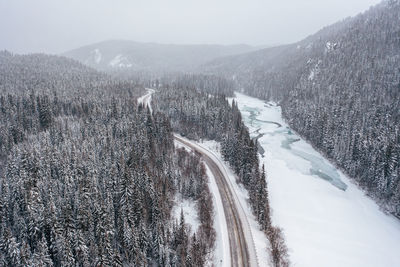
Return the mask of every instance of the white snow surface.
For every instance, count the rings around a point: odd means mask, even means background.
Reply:
[[[288,245],[291,262],[293,266],[355,267],[400,266],[400,221],[392,216],[384,214],[378,207],[375,202],[368,197],[345,175],[326,160],[306,142],[290,130],[281,115],[281,108],[274,103],[268,103],[236,92],[236,100],[245,122],[253,136],[264,134],[258,141],[265,150],[265,156],[260,160],[266,164],[267,178],[273,224],[282,228]],[[311,171],[316,164],[318,172],[322,172],[331,179],[323,179]],[[276,122],[282,125],[281,127],[270,122]]]
[[[185,223],[189,225],[192,232],[197,232],[198,229],[200,225],[200,223],[196,206],[195,202],[188,199],[185,199],[179,194],[178,193],[175,199],[175,205],[172,210],[172,213],[174,217],[179,222],[181,218],[181,214],[182,210],[183,212]]]
[[[216,232],[215,251],[214,249],[212,264],[209,265],[218,266],[231,266],[230,250],[229,243],[229,238],[225,215],[221,197],[214,176],[207,165],[205,164],[206,169],[206,173],[209,179],[209,183],[208,185],[211,192],[213,198],[214,212],[215,215],[214,218],[213,226]],[[175,147],[182,147],[190,151],[192,149],[179,142],[175,141]]]
[[[320,60],[318,60],[314,67],[310,70],[310,73],[308,77],[308,80],[312,81],[314,80],[316,75],[320,72],[319,65],[323,62]],[[310,63],[310,60],[309,61]]]
[[[223,168],[228,175],[229,179],[228,183],[230,184],[232,189],[235,196],[238,200],[241,208],[245,212],[246,219],[243,223],[249,225],[251,237],[253,244],[248,244],[250,250],[253,247],[256,251],[257,264],[261,267],[266,266],[271,266],[268,252],[269,242],[265,234],[261,231],[258,223],[252,213],[250,205],[248,201],[249,199],[248,192],[243,186],[236,183],[236,176],[230,168],[228,163],[224,161],[220,153],[220,143],[213,141],[206,140],[208,141],[199,142],[198,144],[203,147],[206,148],[213,157],[218,159],[218,161],[224,163]],[[215,183],[216,190],[218,190]],[[225,237],[229,240],[228,236]],[[229,246],[229,242],[227,245]]]
[[[100,63],[102,59],[102,55],[99,49],[96,49],[93,51],[94,55],[94,59],[97,64],[98,64]]]
[[[118,54],[115,58],[110,61],[109,64],[111,67],[128,68],[132,67],[133,66],[126,57],[120,54]]]
[[[207,165],[205,163],[206,169],[206,173],[209,178],[209,185],[208,185],[213,197],[214,213],[215,211],[214,222],[214,228],[216,232],[216,240],[214,254],[214,262],[213,260],[215,266],[230,266],[230,258],[229,239],[228,232],[225,215],[221,198],[215,179],[212,173]]]
[[[338,43],[328,42],[326,43],[325,52],[328,52],[332,51],[337,47]]]
[[[308,80],[311,80],[311,82],[314,78],[315,74],[314,70],[311,70],[309,75]]]
[[[152,94],[156,92],[155,91],[154,89],[146,88],[147,93],[146,94],[142,96],[137,99],[137,102],[149,107],[151,113],[152,113],[152,109],[151,104]]]

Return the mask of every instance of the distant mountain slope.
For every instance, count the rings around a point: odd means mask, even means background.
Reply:
[[[0,93],[24,93],[32,90],[39,91],[56,91],[62,93],[69,89],[77,91],[78,87],[82,87],[90,83],[99,82],[106,79],[110,79],[108,75],[101,73],[74,60],[64,57],[42,54],[37,54],[23,55],[13,54],[7,51],[2,51],[0,54]]]
[[[1,74],[3,75],[6,73],[19,73],[23,71],[27,71],[41,73],[48,76],[51,75],[59,75],[61,78],[61,75],[77,75],[82,73],[96,75],[100,75],[100,73],[94,69],[84,65],[77,61],[72,59],[60,56],[51,55],[43,54],[30,54],[26,55],[14,54],[8,51],[0,51],[0,60]]]
[[[66,57],[42,54],[36,54],[20,55],[11,53],[7,51],[0,51],[0,94],[24,95],[37,94],[43,94],[56,95],[61,98],[69,98],[86,97],[101,98],[106,95],[109,97],[122,95],[127,98],[136,97],[142,94],[143,89],[138,87],[135,83],[131,82],[100,72],[77,61]]]
[[[285,90],[294,86],[293,82],[297,81],[303,70],[303,67],[310,63],[309,60],[323,56],[328,49],[332,50],[337,48],[337,44],[333,41],[341,34],[344,29],[350,27],[355,18],[348,18],[344,20],[324,28],[315,34],[308,37],[303,40],[296,43],[267,48],[238,55],[233,55],[215,59],[204,64],[198,68],[199,72],[218,75],[233,79],[237,82],[240,88],[246,92],[262,98],[267,98],[271,97],[277,100],[281,99]]]
[[[171,262],[177,266],[204,266],[203,262],[211,258],[215,241],[215,231],[213,227],[213,202],[208,186],[208,178],[199,155],[175,150],[171,125],[166,115],[159,113],[151,115],[142,105],[138,106],[136,96],[143,90],[133,83],[123,82],[68,58],[41,54],[15,55],[8,52],[0,52],[0,266],[171,266]],[[192,210],[198,229],[193,230],[186,222],[182,212],[179,229],[171,208],[178,208],[183,200],[196,208]],[[185,240],[178,244],[175,240]]]
[[[178,71],[187,70],[218,57],[243,53],[255,50],[255,47],[244,45],[233,45],[229,46],[215,45],[179,45],[148,43],[144,43],[122,40],[112,40],[90,45],[72,50],[65,53],[63,55],[77,60],[94,68],[103,70],[118,69],[143,70],[156,71]]]
[[[326,28],[298,43],[215,60],[203,65],[203,72],[222,75],[233,79],[242,91],[257,97],[278,100],[281,104],[284,116],[294,129],[335,162],[351,176],[388,210],[400,217],[400,0],[389,0],[384,2],[353,18],[347,19]]]

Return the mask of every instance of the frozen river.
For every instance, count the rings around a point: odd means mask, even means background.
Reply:
[[[266,103],[258,99],[237,93],[235,99],[241,112],[245,123],[249,129],[252,137],[257,138],[261,146],[260,151],[263,155],[262,160],[266,166],[273,222],[283,228],[289,249],[291,262],[295,266],[400,266],[400,221],[381,212],[375,203],[367,197],[340,171],[291,130],[282,118],[280,107],[273,103]]]
[[[252,131],[252,137],[256,138],[259,140],[262,147],[262,156],[265,152],[264,145],[260,142],[265,141],[270,142],[276,137],[279,138],[281,148],[283,148],[290,151],[292,155],[298,156],[308,162],[310,166],[306,168],[299,168],[297,169],[305,174],[311,175],[309,174],[315,175],[329,182],[333,185],[342,190],[346,190],[347,186],[341,179],[339,174],[335,167],[325,161],[321,155],[308,153],[298,148],[295,143],[301,141],[299,137],[293,134],[289,127],[285,126],[278,122],[258,119],[262,111],[258,108],[245,105],[241,110],[244,113],[250,114],[244,118],[246,124],[256,130]],[[276,105],[269,103],[264,106],[270,110],[277,109]],[[266,133],[271,138],[262,138]]]

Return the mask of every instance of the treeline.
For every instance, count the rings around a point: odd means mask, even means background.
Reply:
[[[206,174],[205,167],[201,160],[201,156],[199,155],[187,152],[184,148],[179,148],[175,151],[177,155],[176,159],[180,172],[177,187],[179,192],[183,198],[196,202],[197,212],[200,222],[200,227],[191,237],[189,230],[184,222],[184,216],[182,212],[179,225],[174,226],[179,234],[175,238],[175,249],[179,258],[178,263],[179,266],[204,266],[211,261],[210,256],[215,244],[216,233],[213,227],[214,211],[211,193],[208,187],[208,178]]]
[[[211,94],[222,94],[226,96],[232,96],[236,88],[236,84],[232,81],[216,75],[195,74],[193,73],[189,74],[185,73],[179,73],[175,74],[164,74],[161,78],[159,83],[172,86],[176,88],[195,88],[198,90]]]
[[[47,130],[35,134],[31,133],[27,141],[15,146],[10,153],[5,171],[1,181],[1,251],[0,260],[6,266],[43,266],[47,265],[62,266],[120,266],[124,263],[146,266],[156,262],[162,265],[168,261],[165,249],[169,246],[166,236],[168,228],[164,222],[168,220],[172,204],[171,193],[173,182],[164,170],[172,171],[172,138],[166,117],[152,121],[145,109],[136,111],[135,98],[128,101],[115,100],[107,105],[83,102],[88,108],[87,113],[82,112],[77,116],[65,114],[53,119]]]
[[[0,167],[0,266],[182,266],[182,253],[181,247],[182,229],[188,229],[184,222],[178,228],[170,216],[176,193],[181,190],[181,184],[197,175],[202,178],[200,161],[190,157],[190,171],[187,164],[179,165],[173,142],[172,131],[169,120],[164,114],[151,114],[148,109],[136,103],[136,96],[145,90],[127,82],[114,81],[95,71],[94,79],[84,73],[92,71],[81,66],[83,72],[77,71],[69,76],[59,75],[57,69],[68,72],[70,63],[62,58],[38,55],[16,56],[5,52],[0,55],[8,60],[0,61],[1,68],[7,70],[7,66],[17,65],[19,70],[0,73],[0,115],[0,146],[1,150]],[[185,230],[185,251],[191,251],[193,262],[185,258],[186,266],[200,266],[208,259],[213,246],[212,205],[204,187],[204,179],[196,184],[205,198],[199,197],[198,202],[202,226],[195,235]],[[47,61],[55,62],[50,68]],[[30,63],[23,66],[19,61]],[[71,63],[72,71],[76,63]],[[38,88],[35,81],[40,81]]]
[[[243,56],[226,59],[223,64],[216,62],[208,70],[228,76],[234,75],[239,87],[249,94],[265,99],[279,101],[284,115],[291,127],[308,140],[347,173],[371,196],[386,210],[400,217],[400,42],[400,0],[386,1],[355,17],[347,19],[328,27],[298,43],[265,50]]]
[[[75,61],[63,57],[53,56],[43,54],[21,55],[13,54],[7,51],[0,51],[0,111],[2,115],[0,119],[0,158],[5,157],[13,145],[25,140],[28,135],[47,129],[53,118],[63,115],[72,116],[84,114],[89,115],[89,103],[82,100],[94,99],[98,102],[107,101],[113,98],[133,99],[145,92],[144,88],[138,86],[133,82],[114,79],[103,73],[98,72]]]
[[[112,93],[113,91],[103,87],[108,87],[107,83],[114,84],[122,83],[123,82],[112,78],[108,75],[98,72],[79,63],[73,60],[62,57],[42,54],[20,55],[11,53],[7,51],[0,51],[0,91],[3,95],[7,93],[14,94],[29,94],[32,90],[39,93],[53,94],[55,91],[60,98],[67,97],[73,97],[93,95],[97,97],[107,92]],[[131,93],[136,92],[127,90]]]
[[[188,87],[191,88],[196,88],[201,91],[211,94],[223,94],[227,96],[233,96],[234,91],[237,89],[237,84],[233,81],[217,75],[211,74],[190,73],[180,72],[171,72],[157,73],[146,71],[139,71],[119,70],[117,71],[107,71],[110,75],[124,81],[134,81],[135,83],[139,83],[145,87],[157,89],[166,85],[184,89]]]
[[[293,128],[319,149],[352,177],[388,211],[400,217],[400,51],[400,1],[393,1],[377,7],[358,17],[338,35],[329,37],[331,43],[325,42],[323,51],[303,68],[306,73],[298,80],[296,87],[289,90],[288,95],[282,102],[283,114]],[[316,47],[322,47],[323,43],[316,43]]]
[[[289,261],[287,251],[282,233],[279,228],[272,226],[271,222],[266,180],[264,168],[260,169],[257,151],[257,144],[250,137],[247,129],[242,121],[241,114],[237,106],[233,101],[231,106],[224,95],[210,95],[195,89],[178,89],[170,87],[166,87],[153,95],[153,106],[155,110],[165,113],[171,120],[172,129],[177,132],[192,139],[206,139],[215,140],[221,142],[221,152],[223,156],[230,164],[237,175],[239,182],[243,184],[249,193],[251,206],[255,216],[260,224],[261,229],[267,234],[271,244],[271,257],[275,266],[285,266],[289,265]]]

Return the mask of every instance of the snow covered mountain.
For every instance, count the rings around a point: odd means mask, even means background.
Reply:
[[[108,83],[111,79],[109,75],[102,73],[75,60],[66,57],[42,54],[36,54],[22,55],[16,54],[6,51],[0,51],[0,93],[25,94],[33,91],[38,93],[51,92],[55,92],[60,96],[67,97],[65,96],[78,95],[84,91],[79,89],[85,88],[90,91],[99,84]],[[86,96],[87,91],[83,92]]]
[[[127,69],[132,70],[167,71],[176,71],[187,70],[219,57],[243,53],[255,50],[257,48],[245,45],[233,45],[229,46],[215,45],[183,45],[144,43],[122,40],[111,40],[75,49],[67,52],[62,55],[70,57],[97,69],[104,70]]]
[[[277,100],[281,98],[284,91],[290,88],[294,81],[298,79],[306,67],[309,75],[312,69],[308,70],[314,61],[318,62],[321,57],[329,54],[340,47],[337,39],[351,29],[355,22],[356,18],[348,18],[322,29],[316,33],[296,43],[270,47],[237,55],[232,55],[219,58],[210,61],[202,65],[198,70],[204,73],[215,74],[234,79],[242,89],[259,97],[266,98],[272,97]]]

